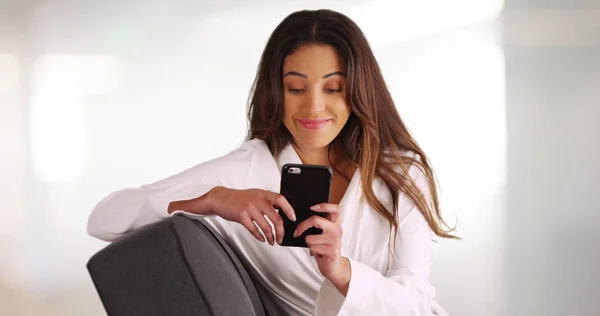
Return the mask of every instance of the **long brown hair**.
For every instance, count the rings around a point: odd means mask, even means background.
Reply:
[[[441,238],[457,238],[442,218],[438,198],[436,180],[428,159],[402,121],[385,83],[378,64],[362,31],[353,21],[343,14],[329,10],[304,10],[292,13],[283,20],[272,33],[263,52],[248,103],[249,132],[247,139],[261,139],[267,143],[273,155],[277,155],[289,142],[293,142],[291,135],[282,122],[284,109],[282,75],[284,59],[302,45],[313,44],[322,44],[334,47],[343,61],[347,73],[346,98],[351,108],[350,118],[338,136],[345,152],[359,168],[363,193],[369,205],[388,221],[395,239],[399,224],[398,209],[400,192],[404,193],[421,212],[434,233]],[[392,209],[388,211],[372,190],[374,177],[380,177],[390,190],[393,202]],[[424,175],[429,188],[429,192],[422,192],[407,171],[412,166],[417,166]],[[405,151],[414,154],[406,156]]]

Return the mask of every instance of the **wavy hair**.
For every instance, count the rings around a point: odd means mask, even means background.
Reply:
[[[293,138],[282,122],[284,112],[282,73],[285,58],[301,46],[313,44],[329,45],[335,48],[344,64],[347,74],[346,99],[352,109],[349,119],[336,139],[340,140],[346,154],[359,167],[363,194],[370,206],[388,221],[395,240],[399,224],[398,208],[400,193],[405,194],[423,215],[435,235],[442,238],[457,238],[441,216],[436,179],[429,160],[402,121],[381,73],[379,66],[364,34],[352,20],[343,14],[330,10],[301,10],[288,15],[273,31],[262,54],[248,102],[249,129],[247,139],[261,139],[267,143],[272,154],[277,155]],[[392,208],[388,209],[376,196],[373,187],[374,177],[379,177],[389,189],[392,197]],[[416,166],[424,174],[429,190],[420,190],[408,171],[411,166]]]

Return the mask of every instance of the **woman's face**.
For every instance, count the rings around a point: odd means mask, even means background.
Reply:
[[[351,110],[346,101],[345,96],[346,75],[341,60],[333,47],[325,45],[302,46],[285,58],[283,68],[284,124],[289,131],[298,145],[306,149],[317,149],[326,147],[336,138],[348,120]]]

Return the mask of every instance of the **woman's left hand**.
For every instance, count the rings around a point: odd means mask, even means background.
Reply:
[[[322,275],[331,281],[344,296],[346,294],[351,275],[349,259],[341,256],[341,244],[343,231],[340,219],[340,206],[335,204],[323,203],[311,207],[311,210],[318,212],[329,213],[327,218],[315,215],[304,221],[299,224],[294,234],[295,238],[311,227],[316,227],[323,230],[322,234],[306,236],[305,240],[310,249],[310,254],[316,258],[319,269]]]

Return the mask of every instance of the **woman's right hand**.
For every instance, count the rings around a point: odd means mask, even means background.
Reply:
[[[282,210],[292,221],[296,221],[295,212],[283,195],[266,190],[256,189],[238,190],[221,187],[215,187],[204,197],[207,207],[215,214],[227,220],[242,224],[252,235],[260,241],[265,242],[254,222],[258,225],[266,237],[269,243],[273,245],[276,237],[277,244],[281,244],[284,234],[283,220],[275,208],[277,207]],[[276,236],[273,236],[272,229],[265,216],[273,223],[275,230]]]

